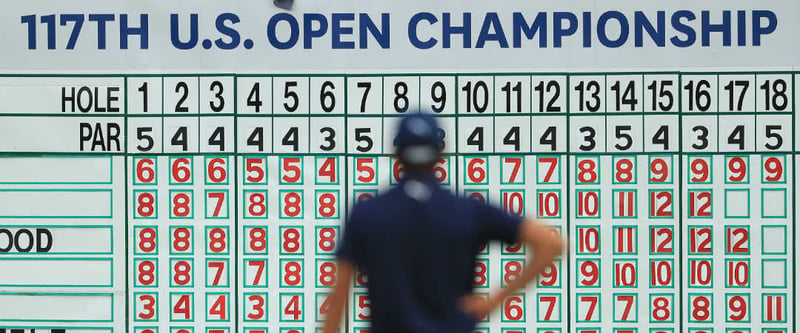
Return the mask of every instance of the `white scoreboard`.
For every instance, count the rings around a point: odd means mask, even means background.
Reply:
[[[791,0],[755,4],[745,1],[634,3],[623,1],[442,1],[366,2],[298,0],[289,12],[266,1],[120,2],[85,0],[67,3],[49,0],[7,4],[0,14],[0,308],[0,333],[315,333],[321,330],[336,272],[334,251],[351,206],[397,184],[404,169],[393,156],[394,125],[400,116],[423,108],[438,115],[445,135],[445,155],[436,164],[436,180],[456,194],[498,206],[512,214],[538,216],[569,242],[568,250],[525,289],[503,301],[502,308],[480,320],[477,331],[489,333],[745,333],[794,333],[796,325],[796,164],[800,159],[800,119],[795,112],[800,90],[799,6]],[[530,252],[520,244],[490,244],[480,251],[474,273],[475,292],[487,295],[517,278]],[[369,333],[368,274],[358,272],[340,333]]]

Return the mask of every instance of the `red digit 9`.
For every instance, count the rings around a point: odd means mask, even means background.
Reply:
[[[783,172],[783,165],[782,161],[778,158],[774,157],[770,157],[765,160],[764,165],[764,170],[765,174],[764,177],[765,181],[772,182],[777,182],[782,180]]]
[[[704,159],[700,158],[695,158],[690,163],[690,167],[691,173],[690,182],[709,182],[710,170],[708,162]]]
[[[651,179],[650,177],[651,182],[664,182],[668,180],[670,171],[669,166],[665,160],[660,158],[656,158],[651,161],[650,165]]]
[[[727,179],[732,182],[741,182],[746,178],[747,174],[747,165],[744,159],[740,157],[733,157],[729,159],[727,165],[729,174]]]

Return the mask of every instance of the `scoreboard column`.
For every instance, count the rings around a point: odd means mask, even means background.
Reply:
[[[251,77],[236,77],[236,103],[237,194],[237,253],[238,257],[237,280],[237,301],[239,331],[246,333],[266,333],[271,323],[276,321],[277,280],[271,272],[277,272],[276,256],[279,250],[277,244],[278,235],[277,220],[277,190],[272,183],[278,181],[277,163],[271,155],[273,149],[272,140],[272,77]]]
[[[128,129],[132,135],[128,145],[132,155],[128,158],[129,213],[129,255],[129,296],[132,300],[130,325],[135,332],[208,333],[225,333],[233,330],[232,317],[235,311],[232,307],[235,297],[232,293],[236,262],[234,258],[235,221],[234,198],[235,161],[232,157],[235,145],[233,138],[234,89],[232,77],[130,77],[128,81],[129,110],[132,116]]]
[[[531,192],[535,193],[535,202],[529,202],[526,212],[530,216],[537,216],[546,224],[552,227],[551,231],[564,238],[569,232],[568,221],[570,214],[568,207],[568,151],[566,126],[567,122],[567,96],[561,91],[566,89],[567,77],[563,75],[551,76],[530,76],[530,84],[525,91],[530,93],[530,135],[524,136],[525,143],[530,142],[529,154],[523,158],[524,180],[514,176],[516,161],[513,157],[502,159],[501,179],[507,183],[526,184]],[[567,332],[570,313],[568,294],[569,259],[570,255],[566,254],[556,258],[535,281],[528,305],[530,314],[535,314],[536,333],[555,333]],[[525,122],[520,122],[523,128],[527,127]],[[535,322],[529,316],[528,322]]]
[[[683,270],[679,257],[678,240],[681,234],[679,209],[680,199],[680,150],[679,81],[679,75],[670,73],[644,74],[641,92],[642,107],[644,112],[642,143],[645,155],[639,155],[637,164],[639,197],[641,201],[639,208],[640,215],[639,220],[645,222],[639,225],[638,245],[641,271],[641,281],[644,291],[640,297],[648,306],[639,308],[638,314],[640,325],[650,327],[649,332],[678,332],[679,320],[675,308],[666,308],[667,303],[676,304],[681,284],[680,278]]]
[[[575,277],[571,283],[574,290],[570,295],[571,313],[571,325],[576,332],[595,333],[600,331],[601,322],[610,320],[612,299],[607,291],[612,289],[613,271],[608,263],[612,258],[611,220],[612,194],[610,190],[611,176],[611,156],[602,156],[606,151],[606,129],[605,108],[602,98],[605,94],[605,76],[594,75],[572,75],[568,77],[568,106],[569,150],[572,154],[569,159],[570,169],[569,177],[571,214],[574,227],[574,240],[570,252],[575,256],[574,267]]]
[[[126,261],[125,244],[125,170],[124,151],[125,108],[124,78],[116,76],[95,77],[91,76],[1,76],[0,81],[0,134],[0,243],[0,319],[2,330],[21,331],[31,328],[41,331],[59,332],[74,331],[111,333],[124,330]]]

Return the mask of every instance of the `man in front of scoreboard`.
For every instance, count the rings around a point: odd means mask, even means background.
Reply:
[[[337,283],[329,299],[329,309],[323,332],[332,333],[337,331],[347,301],[350,285],[357,265],[369,274],[368,293],[370,301],[371,333],[412,333],[473,332],[477,320],[499,306],[505,298],[522,288],[542,271],[563,249],[563,242],[535,219],[514,217],[495,207],[457,196],[438,186],[434,177],[434,167],[444,146],[436,119],[427,113],[407,115],[400,121],[395,142],[397,157],[405,166],[405,176],[396,187],[374,198],[357,204],[345,224],[345,229],[337,253],[338,262]],[[491,240],[500,240],[508,243],[523,242],[532,248],[532,256],[517,279],[504,288],[495,291],[487,298],[472,294],[473,280],[477,254],[482,245]]]

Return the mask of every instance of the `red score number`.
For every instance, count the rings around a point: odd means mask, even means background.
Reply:
[[[317,166],[317,184],[334,184],[338,182],[337,161],[337,157],[318,157],[316,160]]]
[[[139,228],[135,228],[136,232],[136,238],[137,250],[135,254],[148,254],[155,253],[157,249],[157,233],[156,228],[152,227],[143,227]]]
[[[135,205],[134,209],[135,213],[135,218],[157,218],[157,199],[157,191],[144,191],[134,190],[135,201]]]
[[[228,231],[227,227],[216,227],[212,228],[206,228],[206,253],[211,254],[223,254],[228,252]]]
[[[280,178],[282,183],[287,184],[298,184],[302,183],[303,174],[302,171],[302,157],[281,157],[281,174]]]
[[[147,185],[156,183],[156,174],[155,167],[156,163],[155,158],[135,158],[136,180],[136,185]]]
[[[559,169],[559,157],[538,157],[537,162],[537,179],[539,183],[558,183],[560,179],[559,173],[555,172]]]
[[[525,301],[524,303],[525,295],[523,294],[514,294],[506,299],[503,304],[503,319],[510,321],[520,321],[524,319],[525,309]]]
[[[172,158],[170,172],[171,178],[171,182],[178,184],[188,184],[192,183],[192,159],[182,157],[173,159]]]
[[[524,161],[522,157],[501,157],[502,178],[502,182],[510,184],[520,184],[524,183],[524,166],[523,168]]]
[[[785,159],[782,157],[771,156],[767,157],[763,160],[762,175],[762,182],[769,183],[781,183],[786,181],[784,177],[784,171]]]
[[[657,157],[650,160],[649,174],[649,178],[652,183],[672,183],[672,165],[671,158]]]
[[[465,158],[467,166],[466,179],[465,184],[485,184],[487,181],[487,173],[488,159],[484,157],[482,158]]]
[[[262,185],[267,183],[267,162],[266,158],[250,157],[246,157],[244,160],[244,185],[249,185],[258,184]]]
[[[700,157],[689,157],[689,183],[711,183],[711,158],[706,156]]]
[[[157,298],[157,294],[137,294],[135,300],[136,313],[136,317],[140,320],[155,320],[157,317],[158,307]]]
[[[592,259],[590,260],[577,260],[576,262],[578,274],[577,278],[579,286],[586,287],[598,287],[600,279],[600,266],[599,259]]]
[[[216,157],[207,160],[206,169],[206,182],[213,184],[223,184],[227,183],[228,175],[227,164],[227,159],[223,158]]]
[[[377,158],[371,158],[359,157],[355,159],[355,173],[356,171],[355,180],[355,185],[373,185],[377,184],[376,175],[377,163]]]
[[[336,273],[337,269],[335,261],[329,260],[321,260],[317,262],[317,285],[323,287],[332,287],[336,282]]]
[[[184,254],[192,254],[192,227],[171,227],[171,253]]]
[[[614,179],[616,183],[635,183],[636,179],[635,160],[632,158],[620,158],[615,160],[614,167]]]
[[[337,239],[338,231],[338,227],[333,226],[331,227],[317,227],[316,238],[317,252],[321,254],[329,254],[334,252],[336,248]]]
[[[267,190],[244,190],[243,192],[245,199],[244,213],[243,211],[244,218],[267,218],[267,206],[266,206],[268,195]]]
[[[578,174],[576,180],[578,184],[588,183],[593,184],[599,183],[598,172],[599,158],[578,158],[577,163]]]
[[[674,250],[674,245],[673,229],[670,227],[650,227],[650,254],[672,254]]]
[[[748,171],[748,165],[746,157],[735,156],[733,157],[726,157],[727,162],[726,175],[726,181],[733,183],[742,183],[747,181]]]

